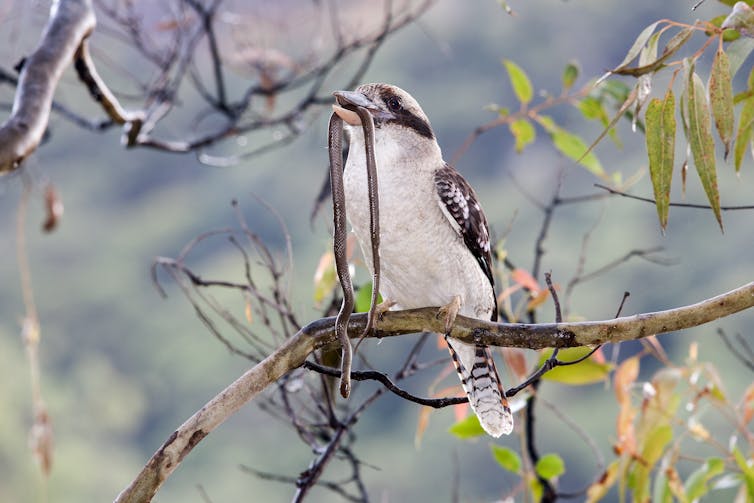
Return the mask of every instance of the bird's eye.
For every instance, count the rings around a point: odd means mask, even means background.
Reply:
[[[386,104],[389,109],[394,112],[397,112],[402,110],[402,104],[400,98],[396,96],[391,96],[386,100]]]

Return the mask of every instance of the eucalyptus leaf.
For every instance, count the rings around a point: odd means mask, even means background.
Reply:
[[[645,114],[646,142],[649,161],[649,169],[655,197],[657,211],[661,227],[664,231],[667,226],[671,184],[674,162],[676,129],[675,110],[675,100],[673,91],[669,88],[663,100],[655,98],[650,103]]]
[[[709,91],[710,103],[715,124],[718,134],[725,147],[724,156],[727,159],[731,147],[734,125],[733,94],[729,61],[727,54],[723,50],[718,50],[713,61],[708,85]]]
[[[715,216],[721,229],[723,228],[720,206],[720,198],[718,189],[714,148],[714,139],[712,135],[710,113],[706,95],[706,90],[703,83],[698,75],[692,71],[689,76],[686,87],[688,122],[688,138],[696,169]]]

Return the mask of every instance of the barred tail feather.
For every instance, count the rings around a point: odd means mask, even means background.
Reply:
[[[479,419],[481,425],[488,434],[497,438],[504,434],[510,434],[513,428],[513,417],[499,379],[490,350],[486,346],[469,344],[460,341],[446,336],[446,340],[456,369],[464,389],[468,396],[471,407]]]

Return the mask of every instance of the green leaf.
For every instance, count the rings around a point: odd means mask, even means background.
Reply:
[[[600,363],[591,358],[589,358],[577,364],[555,367],[543,375],[543,379],[572,385],[584,385],[604,381],[608,376],[613,366],[607,363]],[[575,361],[586,356],[592,350],[588,347],[574,347],[561,349],[558,354],[558,359],[565,362],[571,361]],[[544,363],[552,355],[553,349],[547,349],[541,353],[538,365],[540,368]]]
[[[742,66],[745,61],[754,49],[754,39],[744,37],[734,41],[729,44],[726,51],[728,55],[730,63],[731,77],[734,77]]]
[[[649,167],[660,225],[663,231],[666,229],[668,218],[671,183],[674,163],[676,124],[675,115],[675,100],[673,92],[670,87],[663,100],[656,98],[650,102],[645,115],[645,122],[646,132],[645,136],[649,161]]]
[[[563,90],[566,91],[570,89],[573,85],[578,77],[580,70],[578,64],[575,62],[569,62],[565,67],[562,76],[562,80]]]
[[[598,176],[603,177],[605,173],[600,162],[594,153],[590,151],[585,142],[578,136],[567,131],[554,123],[550,117],[539,115],[537,119],[539,123],[550,135],[554,145],[562,154],[587,168],[589,171]]]
[[[612,130],[615,125],[637,99],[638,92],[635,86],[629,92],[629,88],[622,83],[609,81],[602,84],[602,89],[609,95],[614,97],[617,101],[622,103],[619,109],[609,123],[596,139],[592,143],[585,152],[584,157],[589,154],[600,141]]]
[[[359,288],[354,300],[356,312],[368,312],[371,306],[372,284],[371,281],[364,284]],[[383,301],[380,295],[378,295],[378,303]]]
[[[665,66],[665,62],[681,48],[689,39],[694,32],[694,28],[685,28],[672,37],[663,50],[663,53],[657,58],[657,47],[661,33],[657,33],[650,37],[646,46],[642,48],[639,60],[639,65],[636,67],[621,67],[611,71],[613,73],[623,75],[629,75],[637,77],[652,73],[660,69]]]
[[[522,462],[520,456],[513,450],[507,447],[491,444],[491,448],[493,457],[500,466],[506,470],[514,473],[519,474],[521,469]]]
[[[675,53],[684,44],[688,41],[691,36],[696,30],[692,27],[685,27],[673,36],[668,42],[663,50],[662,56],[666,57]]]
[[[697,172],[721,230],[723,230],[715,162],[714,141],[711,130],[711,121],[709,108],[706,97],[706,90],[699,76],[691,68],[686,89],[688,120],[688,138]]]
[[[648,41],[647,45],[641,50],[639,58],[639,66],[645,66],[653,62],[657,59],[658,46],[659,42],[660,33],[655,33]]]
[[[624,67],[636,58],[652,35],[659,22],[659,20],[646,27],[639,35],[620,64],[611,72],[614,73]]]
[[[636,87],[637,89],[637,96],[632,123],[632,129],[636,132],[636,127],[640,112],[650,95],[652,88],[652,74],[655,70],[649,69],[647,71],[643,71],[639,74]],[[660,33],[655,33],[649,40],[646,47],[643,48],[639,57],[639,64],[641,68],[645,68],[651,62],[657,59],[657,49]]]
[[[448,431],[452,434],[461,439],[467,439],[484,435],[486,434],[475,414],[470,414],[466,418],[451,425]]]
[[[724,158],[727,158],[731,147],[734,125],[733,98],[733,94],[729,61],[726,53],[722,50],[718,50],[713,61],[708,85],[710,98],[710,103],[715,124],[718,134],[725,147]]]
[[[614,99],[616,103],[623,103],[627,101],[632,91],[633,87],[628,85],[624,82],[617,80],[611,80],[601,83],[600,90]]]
[[[515,149],[517,153],[521,153],[526,146],[530,144],[535,140],[536,134],[534,127],[528,119],[522,119],[518,119],[509,124],[509,128],[515,139]]]
[[[620,147],[621,143],[615,128],[610,126],[610,119],[605,108],[605,104],[603,100],[594,96],[587,96],[578,102],[577,107],[585,118],[588,120],[597,120],[605,127],[613,141]]]
[[[737,31],[733,29],[728,28],[724,28],[722,38],[723,36],[723,42],[731,42],[737,40],[741,38],[741,34]],[[722,15],[716,16],[708,20],[709,24],[722,29],[723,22],[727,19],[727,15],[723,14]],[[705,36],[712,37],[717,35],[717,33],[711,30],[705,30]]]
[[[531,476],[528,481],[529,486],[531,491],[532,499],[535,502],[541,502],[544,490],[542,484],[537,477]]]
[[[532,85],[528,77],[522,68],[512,61],[508,59],[504,59],[503,64],[507,70],[512,87],[519,101],[523,104],[529,103],[533,97],[533,90]]]
[[[724,461],[719,458],[709,458],[702,466],[689,475],[684,487],[688,499],[691,501],[697,500],[706,495],[709,490],[708,482],[714,477],[722,473],[724,469]]]
[[[673,436],[673,432],[672,427],[668,424],[660,425],[650,432],[644,442],[644,446],[642,452],[642,458],[646,464],[650,468],[655,465],[662,455],[667,444],[669,444]]]
[[[650,500],[654,503],[672,503],[673,499],[668,480],[664,470],[660,469],[656,471],[653,487],[652,499]]]
[[[592,96],[587,96],[578,102],[578,108],[584,117],[589,120],[600,120],[601,123],[606,126],[608,124],[609,120],[602,101]]]
[[[536,473],[541,477],[548,480],[559,476],[565,472],[565,467],[563,459],[559,455],[552,453],[542,456],[537,462],[535,468]]]
[[[754,501],[754,467],[749,464],[744,456],[736,446],[733,450],[733,456],[740,470],[741,469],[743,478],[747,488],[748,500],[746,501]]]
[[[736,172],[740,171],[741,165],[748,146],[751,142],[754,123],[754,96],[745,99],[740,113],[738,130],[734,142],[734,164]]]
[[[750,6],[743,2],[737,2],[735,3],[731,12],[721,25],[722,28],[727,29],[733,29],[737,31],[742,35],[749,37],[754,37],[754,11]]]
[[[652,469],[657,462],[661,458],[666,446],[672,439],[673,431],[669,423],[655,427],[643,440],[643,448],[641,452],[641,456],[642,462],[635,464],[630,475],[630,483],[634,490],[634,497],[635,501],[644,501],[648,499],[649,495],[649,488],[650,476]]]

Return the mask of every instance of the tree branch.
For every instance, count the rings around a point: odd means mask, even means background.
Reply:
[[[627,341],[697,326],[754,307],[754,281],[734,290],[695,304],[674,309],[600,321],[530,324],[495,323],[458,316],[450,335],[457,339],[489,345],[539,349],[547,347],[570,347]],[[152,457],[134,480],[116,499],[118,503],[150,502],[161,486],[183,459],[200,441],[241,407],[288,372],[303,365],[310,353],[317,349],[338,344],[334,328],[336,318],[330,317],[314,321],[303,328],[265,359],[240,377],[211,400],[176,430]],[[423,331],[444,332],[444,321],[437,316],[438,310],[432,307],[404,311],[386,312],[378,322],[373,336],[380,337],[394,336]],[[351,316],[348,328],[349,337],[359,337],[363,334],[367,319],[366,313]]]
[[[47,127],[55,89],[64,70],[72,61],[77,49],[95,28],[96,20],[90,0],[61,0],[52,4],[49,20],[38,46],[23,64],[11,116],[0,128],[0,173],[14,171],[24,159],[34,151],[40,142]]]

